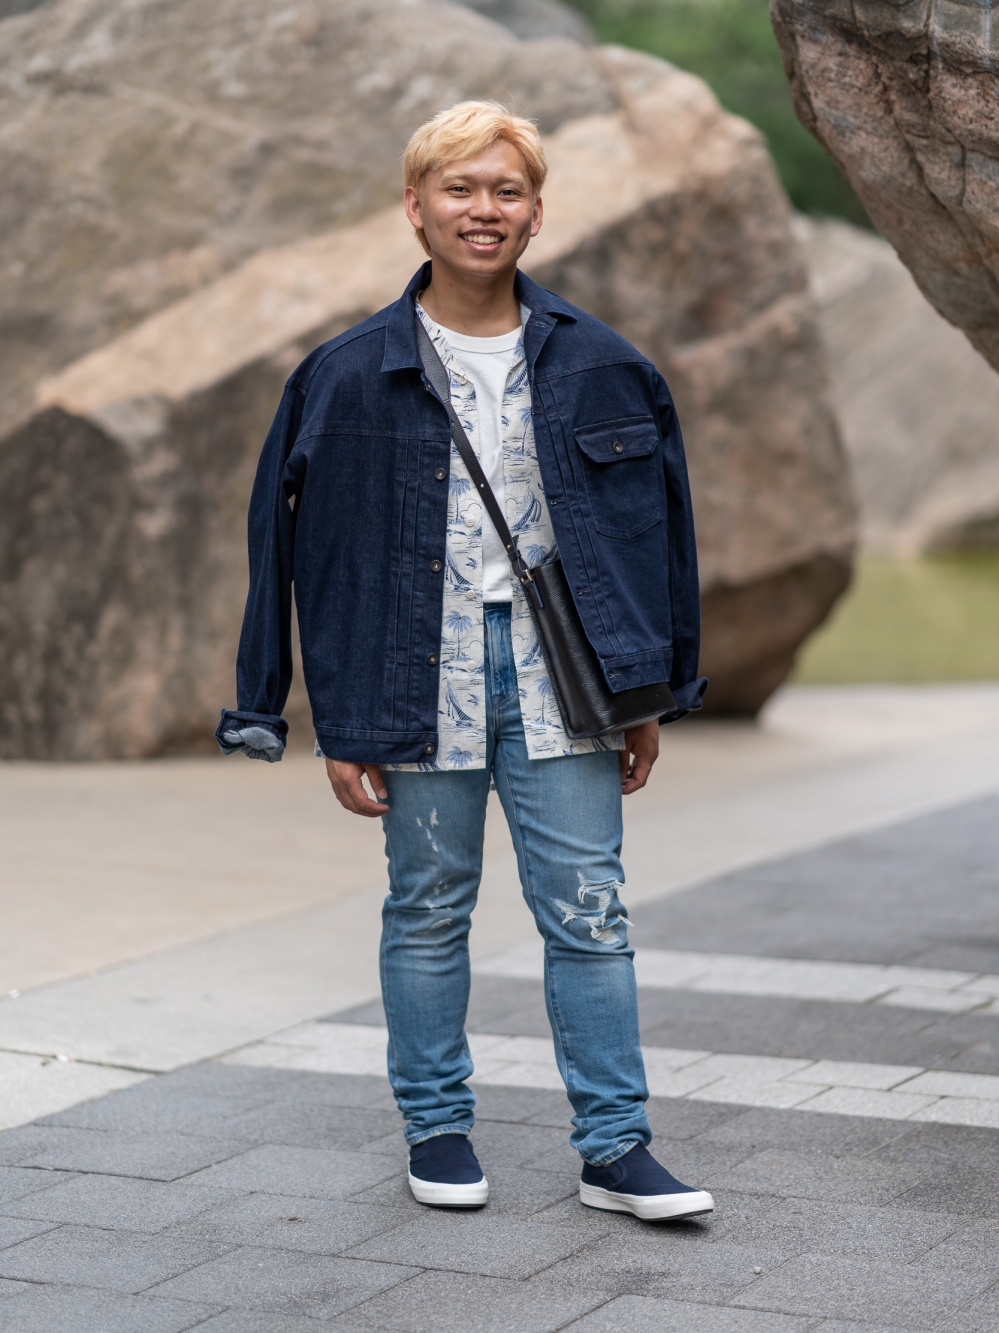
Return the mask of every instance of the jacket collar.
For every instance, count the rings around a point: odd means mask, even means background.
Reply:
[[[390,307],[386,326],[385,349],[381,370],[422,369],[415,331],[415,303],[417,295],[431,283],[432,265],[428,260],[413,277],[399,300]],[[532,312],[525,329],[525,351],[528,363],[532,367],[548,334],[559,320],[575,322],[576,314],[572,306],[534,282],[518,269],[515,280],[515,293],[520,303],[527,306]]]

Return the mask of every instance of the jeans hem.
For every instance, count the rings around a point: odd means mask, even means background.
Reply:
[[[592,1161],[584,1157],[583,1159],[587,1164],[598,1168],[607,1166],[618,1160],[625,1155],[634,1147],[644,1142],[641,1138],[636,1138],[625,1142],[608,1155],[598,1161]]]
[[[467,1137],[471,1131],[472,1126],[456,1125],[448,1125],[439,1127],[421,1134],[416,1138],[410,1138],[408,1130],[405,1135],[408,1146],[412,1147],[436,1137],[446,1134],[462,1134]]]

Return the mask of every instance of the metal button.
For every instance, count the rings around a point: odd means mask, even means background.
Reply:
[[[443,568],[443,561],[436,559],[430,563],[430,570],[435,573],[440,572]]]
[[[429,743],[423,747],[423,753],[427,755],[433,754],[436,748],[435,744]]]
[[[618,454],[623,453],[624,449],[624,444],[620,441],[614,441],[612,447],[614,452]]]
[[[435,479],[439,481],[444,481],[447,477],[447,470],[443,468],[437,468],[434,473]]]
[[[427,656],[427,661],[428,665],[432,666],[436,666],[438,663],[438,654],[432,653]]]

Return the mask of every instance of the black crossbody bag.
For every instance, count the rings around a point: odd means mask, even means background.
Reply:
[[[668,684],[663,682],[614,693],[608,687],[597,654],[587,638],[559,558],[555,556],[530,569],[524,561],[495,496],[451,403],[448,374],[420,318],[416,318],[417,338],[426,375],[447,410],[454,443],[500,537],[514,573],[525,592],[548,673],[567,735],[574,740],[592,738],[635,727],[653,719],[670,717],[680,711]]]

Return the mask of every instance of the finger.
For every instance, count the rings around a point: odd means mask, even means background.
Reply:
[[[388,795],[387,788],[381,770],[379,766],[365,764],[364,770],[375,797],[381,802],[386,802]]]
[[[350,812],[367,817],[378,817],[388,811],[387,805],[377,803],[369,798],[363,787],[361,774],[333,782],[334,792],[341,805]]]
[[[648,756],[639,754],[635,756],[634,763],[626,780],[622,785],[622,793],[627,795],[645,786],[651,770],[652,764]]]
[[[626,744],[625,748],[619,752],[619,759],[620,777],[623,784],[628,779],[631,767],[631,758],[630,747]]]

